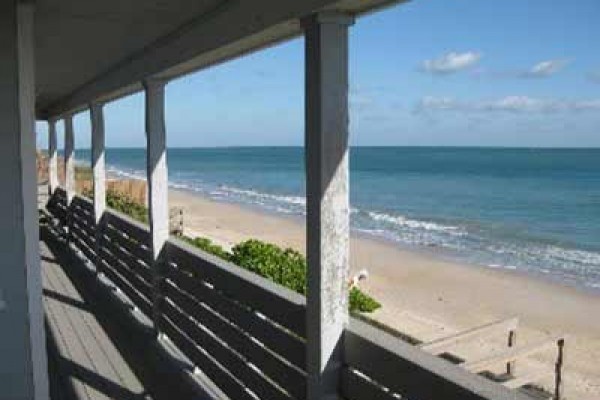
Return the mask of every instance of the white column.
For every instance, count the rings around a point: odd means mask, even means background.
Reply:
[[[154,264],[153,268],[154,284],[154,313],[153,317],[156,327],[159,317],[157,305],[159,270],[158,265],[164,245],[169,236],[168,191],[168,179],[166,153],[165,107],[164,96],[166,82],[162,80],[148,80],[143,82],[145,90],[145,112],[147,147],[147,173],[149,216],[149,220],[151,232],[151,242]]]
[[[70,206],[72,200],[75,194],[75,178],[74,155],[74,137],[72,116],[69,115],[64,118],[64,158],[65,180],[65,188],[67,196],[67,206]]]
[[[94,209],[95,221],[98,226],[106,207],[105,173],[105,132],[104,125],[103,104],[97,103],[90,104],[92,155],[94,205]]]
[[[99,103],[92,103],[90,106],[92,156],[93,188],[94,220],[96,225],[95,234],[95,243],[94,252],[98,258],[94,261],[97,272],[101,267],[100,247],[102,244],[102,232],[103,227],[101,223],[106,206],[105,169],[105,132],[104,125],[103,104]]]
[[[49,120],[48,123],[48,173],[49,195],[52,195],[58,186],[58,173],[57,150],[57,143],[56,124],[56,120]]]
[[[0,226],[0,253],[2,257],[0,264],[0,397],[14,399],[48,399],[47,367],[42,300],[37,203],[36,148],[34,129],[34,102],[35,98],[34,65],[34,2],[5,1],[0,3],[0,112],[0,184],[2,188],[0,199],[0,210],[2,214]]]
[[[348,27],[354,22],[350,16],[334,13],[313,15],[304,21],[306,67],[305,130],[307,217],[306,231],[308,272],[307,281],[307,350],[308,400],[337,398],[338,379],[342,360],[342,336],[348,321],[349,232],[348,127]]]

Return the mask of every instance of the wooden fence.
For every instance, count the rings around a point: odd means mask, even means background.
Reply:
[[[153,264],[150,249],[150,233],[148,227],[114,211],[106,211],[98,227],[94,222],[92,202],[76,195],[68,208],[64,189],[58,189],[48,202],[47,208],[65,228],[67,238],[96,268],[96,274],[110,280],[131,302],[138,310],[154,321],[155,331],[167,337],[219,390],[231,399],[304,399],[306,395],[306,349],[305,298],[252,273],[172,238],[167,243],[157,263]],[[524,395],[450,363],[359,320],[352,319],[343,341],[345,357],[339,388],[341,396],[348,400],[434,399],[455,400],[514,400],[527,399]]]

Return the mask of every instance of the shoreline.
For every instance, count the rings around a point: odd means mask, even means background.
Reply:
[[[430,257],[435,260],[456,264],[467,265],[473,268],[508,272],[523,277],[577,290],[587,294],[600,297],[600,285],[587,285],[574,281],[565,281],[555,275],[538,271],[539,267],[517,267],[512,265],[484,263],[466,259],[456,251],[437,246],[421,246],[404,243],[384,236],[363,231],[351,226],[351,235],[360,238],[373,241],[397,248],[403,251],[420,254],[426,257]],[[268,217],[280,218],[293,221],[300,224],[304,224],[304,216],[293,213],[285,213],[267,209],[255,204],[233,201],[215,199],[204,193],[180,186],[169,184],[169,191],[175,191],[209,201],[230,205]],[[144,178],[131,174],[124,174],[111,171],[107,171],[107,179],[114,180],[137,180],[145,182]],[[298,250],[304,253],[304,248]]]
[[[404,252],[414,253],[433,260],[467,266],[474,268],[508,273],[513,276],[542,281],[549,284],[582,292],[589,295],[600,297],[600,287],[587,286],[574,282],[565,282],[550,274],[538,272],[534,269],[525,270],[498,264],[497,266],[469,261],[462,258],[451,250],[433,246],[420,246],[403,243],[392,239],[362,231],[356,228],[351,227],[351,236],[357,239],[366,240],[396,248]],[[169,190],[208,201],[228,205],[269,218],[279,218],[303,225],[305,216],[292,213],[287,214],[263,208],[257,205],[234,201],[218,200],[194,190],[170,186]],[[110,179],[124,179],[116,175]],[[304,248],[295,249],[304,253]]]
[[[551,335],[569,334],[567,342],[566,394],[570,398],[589,400],[600,398],[600,318],[589,318],[600,310],[600,296],[571,286],[544,279],[519,271],[473,265],[455,260],[444,259],[428,252],[402,248],[395,243],[390,243],[353,230],[351,237],[351,268],[353,272],[366,267],[371,275],[361,288],[381,302],[383,308],[368,316],[407,335],[427,341],[497,320],[516,316],[520,318],[519,344],[535,342]],[[305,252],[305,234],[303,218],[293,215],[282,215],[232,202],[219,201],[192,191],[169,188],[169,204],[184,209],[184,230],[185,234],[207,237],[226,247],[250,238],[255,238]],[[543,369],[549,373],[539,382],[546,388],[552,388],[554,353],[549,351],[520,362],[519,371]],[[482,343],[472,343],[466,348],[457,349],[458,354],[473,360],[506,347],[506,337],[489,339]]]

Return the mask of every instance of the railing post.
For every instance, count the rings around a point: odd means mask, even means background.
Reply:
[[[516,329],[514,329],[509,331],[508,340],[508,347],[515,347],[517,342],[517,334]],[[515,376],[516,372],[516,360],[515,362],[514,360],[507,363],[507,374],[510,375]]]
[[[153,260],[153,317],[155,329],[158,333],[160,317],[159,303],[160,299],[160,264],[164,254],[164,247],[169,235],[168,190],[168,179],[166,153],[166,136],[164,106],[164,94],[166,81],[150,79],[143,82],[145,90],[145,114],[147,149],[147,179],[148,191],[149,219],[151,234],[151,244]]]
[[[105,171],[105,132],[104,125],[103,104],[99,103],[92,103],[90,106],[91,130],[92,136],[92,158],[93,180],[93,193],[95,232],[95,244],[94,253],[96,256],[95,264],[97,273],[102,265],[101,264],[100,250],[103,227],[102,220],[106,206]]]
[[[70,240],[71,232],[71,203],[75,194],[75,183],[74,148],[74,142],[73,119],[71,115],[67,115],[64,119],[64,168],[66,199],[66,216],[67,236],[67,240]]]
[[[348,138],[348,27],[354,22],[351,17],[338,13],[322,13],[308,17],[303,22],[306,37],[305,46],[305,91],[305,139],[307,215],[306,231],[308,272],[307,281],[307,352],[308,400],[336,398],[341,365],[343,361],[342,338],[348,319],[349,231],[349,201]]]
[[[51,197],[58,186],[57,142],[56,125],[56,120],[48,120],[48,193]]]
[[[555,383],[554,400],[561,400],[563,396],[563,375],[564,353],[564,346],[565,342],[564,337],[557,341],[557,346],[558,352],[557,357],[555,365]]]

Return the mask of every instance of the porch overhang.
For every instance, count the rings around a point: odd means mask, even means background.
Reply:
[[[151,77],[172,79],[186,74],[280,42],[301,34],[300,19],[318,11],[337,10],[356,16],[396,3],[401,0],[201,0],[180,0],[167,2],[160,0],[131,0],[124,2],[117,0],[63,0],[59,2],[48,0],[37,0],[35,24],[36,44],[36,118],[51,119],[87,109],[91,101],[109,101],[142,90],[141,80]]]

